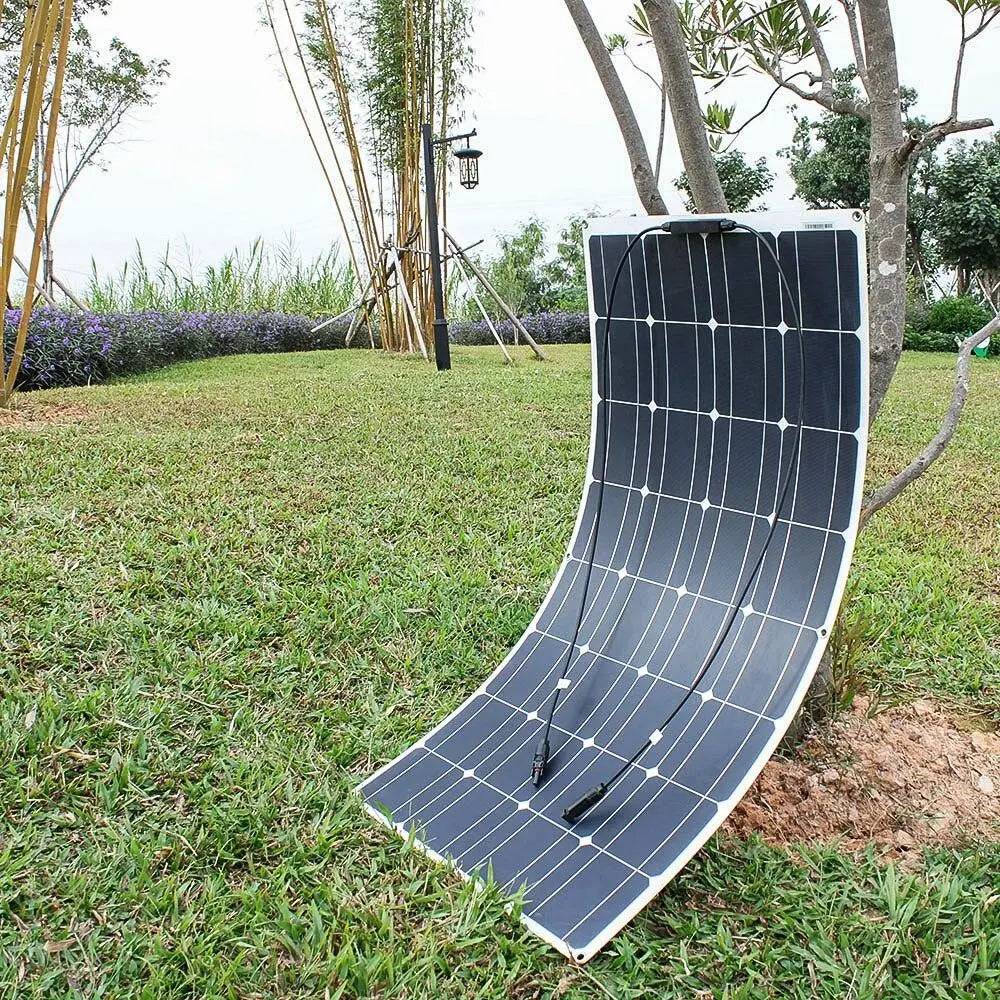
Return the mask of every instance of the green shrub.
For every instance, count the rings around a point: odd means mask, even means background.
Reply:
[[[908,327],[904,334],[904,349],[920,351],[953,352],[957,349],[955,335],[934,330],[916,330]]]
[[[989,311],[973,297],[967,295],[942,298],[933,303],[927,311],[925,330],[935,331],[963,339],[981,329],[991,318]]]
[[[956,352],[958,342],[982,328],[992,318],[989,312],[976,298],[966,295],[945,297],[926,307],[912,299],[908,301],[904,348],[910,350]],[[1000,354],[1000,338],[993,338],[990,354]]]

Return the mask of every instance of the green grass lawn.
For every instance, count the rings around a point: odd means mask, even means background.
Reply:
[[[584,971],[573,968],[522,930],[493,892],[477,893],[374,826],[350,792],[358,779],[405,748],[479,684],[530,620],[562,556],[578,503],[589,427],[589,359],[586,347],[553,348],[554,363],[503,368],[495,351],[459,350],[450,378],[416,362],[357,352],[229,359],[185,365],[124,384],[22,398],[22,419],[0,427],[0,998],[401,997],[994,997],[1000,989],[999,847],[931,851],[917,876],[830,849],[774,850],[755,842],[713,841],[660,897]],[[967,419],[951,451],[911,493],[874,522],[857,549],[854,591],[872,624],[863,668],[887,699],[932,692],[1000,720],[1000,564],[996,503],[1000,490],[1000,363],[979,362]],[[872,478],[896,468],[932,431],[949,391],[951,357],[908,354],[873,443]]]

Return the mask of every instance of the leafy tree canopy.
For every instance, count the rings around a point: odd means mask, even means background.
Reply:
[[[740,212],[764,208],[757,201],[773,189],[775,177],[763,156],[752,164],[739,149],[715,155],[715,160],[721,185],[731,211]],[[695,208],[687,174],[683,173],[674,183],[686,195],[686,206],[689,212]]]
[[[549,308],[550,297],[548,284],[544,274],[544,266],[546,233],[543,224],[536,219],[531,219],[512,232],[498,237],[498,252],[491,258],[479,261],[491,282],[515,313],[530,314],[541,312]],[[486,303],[491,312],[499,318],[501,312],[491,303]],[[471,317],[473,311],[470,305],[468,311]]]
[[[508,234],[498,237],[498,248],[496,254],[479,262],[504,299],[519,314],[534,314],[554,310],[558,311],[584,313],[588,311],[588,302],[584,248],[584,233],[587,223],[596,213],[569,216],[561,229],[552,251],[544,225],[537,219],[530,219]],[[459,308],[466,318],[478,318],[478,314],[471,301],[466,300]],[[499,318],[500,311],[487,301],[487,308]]]
[[[570,312],[588,312],[586,269],[584,254],[584,231],[588,221],[595,214],[591,212],[585,215],[574,215],[568,219],[557,240],[554,258],[544,266],[543,272],[549,286],[549,299],[553,308]]]
[[[1000,140],[994,139],[969,142],[957,141],[933,171],[934,192],[930,212],[930,224],[943,262],[951,266],[971,270],[1000,270]]]

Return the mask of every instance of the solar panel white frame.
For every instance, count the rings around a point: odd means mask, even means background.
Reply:
[[[809,212],[729,213],[726,218],[748,223],[765,235],[833,230],[852,233],[857,239],[860,323],[856,335],[860,342],[860,404],[857,464],[849,527],[844,533],[845,547],[827,618],[817,631],[828,638],[843,596],[857,534],[863,487],[868,431],[868,307],[865,271],[867,256],[864,224],[860,213],[847,210]],[[783,715],[775,721],[773,735],[733,791],[662,874],[649,880],[649,887],[611,919],[585,946],[575,948],[524,912],[520,919],[532,932],[573,961],[584,965],[672,880],[716,830],[750,787],[776,748],[801,705],[825,649],[825,641],[819,641]],[[598,344],[604,318],[597,316],[589,242],[593,236],[631,236],[666,219],[630,216],[591,220],[584,238],[591,320],[592,394],[591,435],[585,489],[567,555],[525,636],[535,632],[564,580],[584,524],[589,489],[595,482],[590,470],[596,469],[599,430]],[[420,831],[393,819],[365,799],[365,790],[410,754],[422,747],[474,702],[506,668],[521,645],[523,638],[478,689],[456,710],[399,757],[378,770],[357,788],[367,811],[380,823],[395,831],[429,857],[454,868],[464,878],[480,884],[479,876],[465,871],[421,839]],[[530,767],[530,745],[525,767]]]

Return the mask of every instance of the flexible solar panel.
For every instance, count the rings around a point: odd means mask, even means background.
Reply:
[[[507,658],[470,698],[428,735],[362,784],[360,792],[371,814],[469,878],[489,877],[523,900],[522,918],[531,930],[576,962],[586,962],[675,876],[739,801],[781,739],[814,676],[842,595],[857,530],[867,435],[867,322],[864,230],[858,214],[837,211],[730,216],[760,232],[652,233],[637,239],[621,270],[605,346],[609,294],[616,270],[632,238],[658,220],[630,218],[593,222],[586,238],[592,319],[593,407],[589,472],[570,550],[537,616]],[[575,825],[562,818],[567,805],[624,766],[622,779]],[[551,760],[539,788],[530,781],[532,759],[556,691]],[[648,741],[634,765],[624,765]]]

